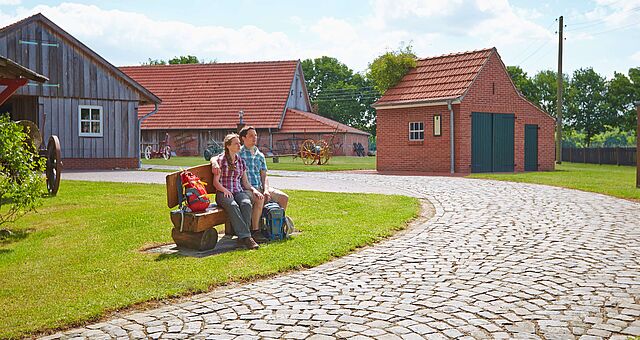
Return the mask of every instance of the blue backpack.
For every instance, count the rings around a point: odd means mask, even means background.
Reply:
[[[262,216],[263,221],[262,226],[262,231],[265,237],[271,240],[281,240],[289,237],[290,232],[286,222],[285,211],[277,202],[270,202],[264,205]]]

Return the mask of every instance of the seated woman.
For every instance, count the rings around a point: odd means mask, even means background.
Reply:
[[[241,146],[238,134],[228,134],[224,140],[224,152],[216,157],[221,170],[214,174],[214,179],[213,184],[216,189],[216,203],[223,208],[229,217],[233,229],[238,238],[238,245],[246,247],[248,249],[257,249],[259,246],[251,236],[250,225],[251,227],[252,208],[250,195],[253,194],[257,199],[262,200],[264,196],[260,192],[249,184],[246,173],[246,164],[242,158],[237,155]]]

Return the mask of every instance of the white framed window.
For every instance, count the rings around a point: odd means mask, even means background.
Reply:
[[[80,105],[78,110],[79,118],[78,120],[79,124],[79,136],[88,137],[103,137],[103,110],[102,106]]]
[[[410,122],[409,125],[409,141],[420,141],[424,140],[424,122]]]

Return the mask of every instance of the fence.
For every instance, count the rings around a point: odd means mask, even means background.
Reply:
[[[604,164],[629,165],[634,166],[636,165],[637,151],[635,147],[609,147],[587,148],[565,148],[562,149],[562,161],[581,163]]]

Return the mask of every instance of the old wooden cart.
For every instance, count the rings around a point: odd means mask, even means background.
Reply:
[[[62,171],[61,150],[60,142],[58,137],[54,135],[50,136],[46,145],[43,144],[43,138],[42,133],[45,123],[44,118],[42,122],[22,121],[20,122],[28,133],[34,146],[38,152],[40,156],[46,158],[46,168],[45,172],[46,178],[47,188],[50,194],[54,195],[58,192],[60,181],[60,175]],[[49,79],[4,57],[0,56],[0,85],[5,86],[0,95],[0,105],[4,104],[19,88],[27,84],[29,80],[42,84]]]

